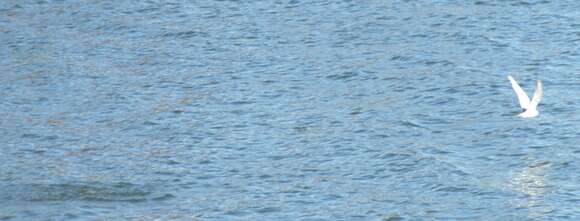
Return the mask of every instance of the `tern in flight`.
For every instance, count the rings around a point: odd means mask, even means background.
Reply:
[[[539,113],[537,107],[542,98],[543,92],[541,80],[537,80],[536,87],[532,100],[530,102],[530,99],[523,89],[519,85],[512,76],[508,76],[508,78],[511,83],[511,85],[516,94],[521,107],[523,111],[518,116],[525,118],[529,118],[537,116]]]

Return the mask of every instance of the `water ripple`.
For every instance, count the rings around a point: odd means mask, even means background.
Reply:
[[[578,151],[578,70],[579,53],[572,46],[580,40],[578,3],[573,1],[477,1],[465,4],[454,1],[194,1],[26,1],[0,1],[0,123],[0,162],[0,220],[410,220],[579,220]],[[543,80],[546,90],[537,119],[521,119],[515,116],[520,111],[505,75],[514,74],[528,92],[537,78]]]

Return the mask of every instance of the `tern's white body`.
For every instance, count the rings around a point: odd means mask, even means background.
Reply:
[[[514,79],[510,76],[508,76],[509,81],[510,80],[512,87],[516,94],[521,107],[524,111],[521,114],[517,115],[524,118],[528,118],[538,116],[539,114],[537,107],[542,98],[543,92],[542,83],[538,80],[536,84],[536,89],[533,97],[531,101],[525,92]]]

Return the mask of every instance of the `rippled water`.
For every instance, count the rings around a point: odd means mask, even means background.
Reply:
[[[580,220],[580,112],[580,47],[580,2],[576,1],[391,1],[367,0],[356,1],[300,0],[262,1],[173,1],[5,0],[0,2],[0,144],[0,220]],[[522,119],[515,116],[520,108],[505,76],[512,73],[530,94],[537,78],[543,80],[545,91],[538,118]]]

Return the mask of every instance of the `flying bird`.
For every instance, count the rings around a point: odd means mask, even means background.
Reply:
[[[537,107],[541,100],[543,95],[543,90],[541,81],[537,79],[536,88],[531,102],[530,99],[523,89],[519,85],[512,76],[508,76],[508,78],[511,83],[511,85],[516,94],[521,107],[523,111],[518,116],[525,118],[529,118],[533,117],[538,116],[539,112],[538,113]]]

